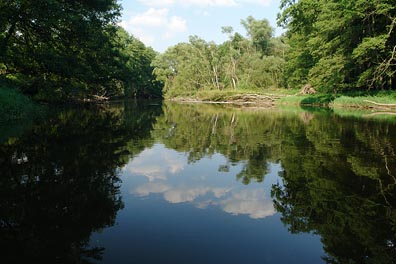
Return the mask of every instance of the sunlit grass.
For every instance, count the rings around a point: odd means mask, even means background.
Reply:
[[[335,99],[331,104],[331,106],[336,107],[341,107],[346,106],[360,108],[367,108],[376,107],[376,105],[372,103],[368,102],[369,101],[370,101],[382,104],[396,104],[396,99],[393,94],[391,95],[367,96],[358,96],[354,97],[348,96],[341,96]]]
[[[256,89],[231,90],[233,89],[215,90],[207,90],[176,92],[167,94],[166,99],[185,99],[210,102],[220,102],[231,101],[239,96],[248,95],[262,95],[274,98],[276,105],[313,106],[322,106],[334,108],[346,107],[349,108],[360,108],[364,109],[381,108],[381,106],[376,105],[367,101],[375,102],[379,104],[396,104],[396,92],[392,91],[373,91],[369,92],[365,91],[341,94],[325,94],[303,95],[298,95],[299,90],[288,89],[271,88],[258,90]]]

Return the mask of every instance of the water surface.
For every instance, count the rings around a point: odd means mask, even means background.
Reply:
[[[329,110],[275,109],[243,109],[226,106],[146,102],[141,104],[128,102],[99,109],[67,109],[52,114],[45,120],[38,121],[13,135],[9,131],[0,144],[1,187],[1,246],[5,262],[100,263],[392,263],[396,257],[395,238],[395,170],[396,120],[375,115],[355,117],[337,114]]]

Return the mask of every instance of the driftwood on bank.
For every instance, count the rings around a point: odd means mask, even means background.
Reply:
[[[364,102],[367,102],[375,105],[378,106],[390,108],[396,108],[396,104],[389,104],[379,103],[369,100],[364,100]]]
[[[91,95],[89,98],[85,98],[81,100],[78,100],[82,103],[104,103],[109,101],[110,99],[109,97],[98,95]]]
[[[241,94],[239,95],[234,95],[227,98],[226,101],[233,104],[249,104],[260,105],[264,106],[265,105],[270,106],[268,105],[273,105],[275,100],[280,98],[278,97],[266,95],[252,94]]]
[[[188,103],[195,103],[218,104],[231,104],[244,106],[251,107],[272,107],[277,99],[284,97],[283,95],[263,94],[250,94],[237,94],[225,97],[219,100],[203,100],[195,98],[182,98],[172,99],[176,101]]]
[[[315,94],[318,92],[309,84],[305,84],[307,85],[304,85],[302,89],[296,94],[294,95],[310,95]]]

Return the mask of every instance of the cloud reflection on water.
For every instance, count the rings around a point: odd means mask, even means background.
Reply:
[[[236,181],[235,176],[232,171],[226,173],[227,175],[223,172],[213,171],[214,166],[208,166],[205,162],[213,163],[214,162],[225,163],[222,161],[207,158],[189,165],[186,156],[172,150],[167,149],[160,145],[155,145],[152,149],[148,149],[144,151],[138,156],[133,159],[123,170],[127,172],[128,178],[145,177],[147,181],[131,188],[130,193],[140,197],[146,197],[152,194],[162,194],[163,198],[170,203],[174,204],[181,203],[192,203],[195,207],[203,209],[212,206],[219,207],[225,212],[235,215],[247,215],[254,219],[259,219],[274,215],[275,211],[270,196],[263,183],[246,186]]]

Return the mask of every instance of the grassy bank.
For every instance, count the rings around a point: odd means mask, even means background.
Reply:
[[[334,95],[332,94],[299,95],[282,97],[277,103],[287,105],[303,105],[324,106],[334,108],[356,108],[360,109],[381,108],[392,108],[392,106],[385,106],[388,105],[396,104],[396,92],[379,92],[375,93],[350,93]]]
[[[37,116],[43,111],[43,107],[39,105],[33,101],[28,97],[17,91],[13,86],[3,82],[0,82],[0,123],[19,120],[27,119],[31,119]]]
[[[385,106],[385,104],[396,104],[396,92],[392,91],[368,92],[361,92],[338,94],[325,94],[303,95],[298,95],[299,90],[285,89],[267,89],[262,91],[252,90],[224,90],[220,91],[216,90],[190,92],[166,97],[166,99],[182,101],[222,102],[235,103],[243,103],[243,99],[248,98],[245,103],[254,103],[255,97],[257,98],[257,104],[261,103],[265,106],[265,99],[267,99],[269,103],[277,105],[284,105],[321,106],[335,108],[348,108],[369,109],[394,108],[396,112],[396,107],[390,106]]]

